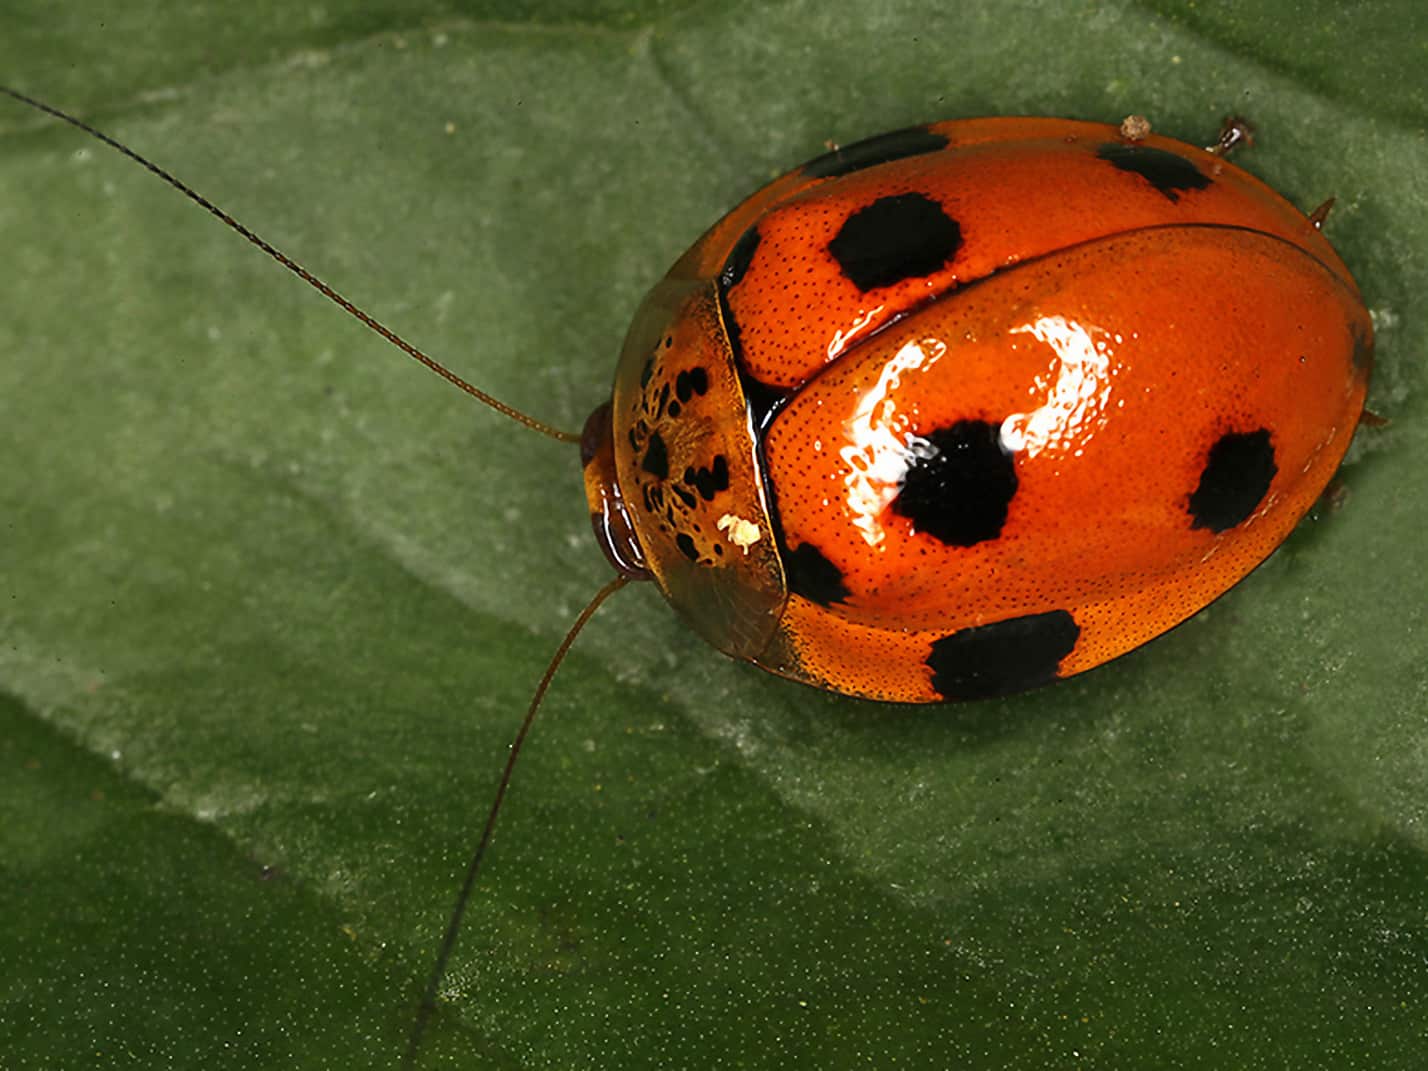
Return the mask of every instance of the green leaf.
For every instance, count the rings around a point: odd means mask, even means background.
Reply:
[[[1242,161],[1301,205],[1339,197],[1327,231],[1357,275],[1379,327],[1372,407],[1393,422],[1361,433],[1343,474],[1343,504],[1313,517],[1244,585],[1171,635],[1093,674],[1022,698],[949,709],[900,709],[822,695],[722,659],[684,631],[651,589],[622,593],[597,617],[556,682],[517,777],[425,1054],[431,1067],[1418,1067],[1428,986],[1428,590],[1421,547],[1428,516],[1420,296],[1428,286],[1423,18],[1416,4],[1219,5],[853,4],[366,4],[356,14],[277,4],[123,5],[104,23],[31,0],[7,16],[2,79],[81,113],[180,176],[466,377],[535,415],[574,429],[606,394],[625,323],[643,292],[717,214],[771,175],[838,142],[925,119],[999,113],[1151,117],[1159,131],[1205,141],[1229,111],[1250,115],[1262,137]],[[408,362],[133,164],[51,120],[0,100],[1,683],[0,1046],[9,1067],[393,1067],[519,712],[559,636],[608,571],[590,539],[575,453],[515,429]]]

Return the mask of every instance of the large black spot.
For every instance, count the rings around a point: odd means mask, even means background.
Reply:
[[[932,687],[947,700],[971,700],[1011,694],[1046,684],[1057,678],[1061,660],[1074,648],[1081,632],[1070,612],[1061,610],[1025,616],[961,630],[933,642],[926,663],[933,671]]]
[[[920,193],[908,193],[880,198],[851,215],[827,247],[845,276],[863,291],[889,286],[906,279],[927,276],[943,268],[960,248],[962,239],[959,224],[949,217],[938,202]]]
[[[693,562],[697,562],[699,557],[697,549],[693,540],[687,533],[679,533],[676,537],[676,546],[684,556]]]
[[[641,464],[642,469],[661,480],[667,479],[668,474],[668,454],[666,444],[658,432],[654,432],[650,436]]]
[[[803,172],[811,178],[827,178],[840,176],[887,162],[937,151],[947,147],[949,142],[946,137],[919,126],[883,134],[840,147],[816,158],[804,165]]]
[[[1209,185],[1211,180],[1197,168],[1193,162],[1172,152],[1149,147],[1112,142],[1101,145],[1096,156],[1120,170],[1138,175],[1145,179],[1159,192],[1173,202],[1178,201],[1180,192],[1203,189]]]
[[[1218,534],[1234,527],[1248,518],[1263,500],[1278,469],[1269,430],[1260,429],[1249,433],[1230,433],[1223,436],[1211,448],[1196,491],[1190,497],[1188,507],[1193,520],[1192,528],[1206,528]]]
[[[735,244],[727,258],[719,277],[720,289],[726,291],[739,283],[746,273],[761,240],[761,236],[756,226],[745,231]]]
[[[833,603],[844,601],[850,593],[843,581],[843,574],[814,544],[802,543],[795,550],[783,552],[783,562],[789,592],[803,596],[820,605],[827,606]]]
[[[966,547],[998,537],[1007,518],[1008,508],[1018,486],[1013,458],[1000,445],[999,425],[979,420],[965,420],[932,432],[912,456],[902,487],[890,505],[895,514],[911,519],[916,531],[925,532],[948,545]]]

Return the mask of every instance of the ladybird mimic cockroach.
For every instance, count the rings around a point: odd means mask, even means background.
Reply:
[[[559,662],[602,601],[627,583],[649,579],[700,637],[730,656],[815,688],[896,703],[941,703],[1012,694],[1097,667],[1173,628],[1240,581],[1281,543],[1324,490],[1346,451],[1362,412],[1372,362],[1373,328],[1352,276],[1320,231],[1323,212],[1306,215],[1224,157],[1247,128],[1233,123],[1209,150],[1149,133],[1147,127],[1033,118],[958,119],[903,130],[832,150],[761,187],[712,226],[656,285],[633,318],[608,399],[599,399],[579,435],[521,413],[446,369],[173,175],[78,119],[13,89],[0,92],[80,128],[146,167],[417,361],[524,427],[579,447],[592,526],[614,574],[579,615],[542,676],[509,755],[430,979],[406,1057],[413,1064],[524,740]]]

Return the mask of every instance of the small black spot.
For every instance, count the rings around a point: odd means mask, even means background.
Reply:
[[[922,125],[879,135],[844,146],[817,157],[803,166],[804,175],[814,178],[828,178],[841,176],[876,165],[945,149],[949,143],[948,138],[933,132]]]
[[[828,248],[841,270],[860,290],[867,291],[892,285],[906,279],[927,276],[943,268],[955,255],[962,241],[959,223],[949,217],[938,202],[920,193],[908,193],[880,198],[851,215],[844,223]]]
[[[998,537],[1007,518],[1008,507],[1019,486],[1013,458],[1000,445],[999,425],[979,420],[965,420],[932,432],[923,440],[926,445],[913,454],[900,491],[889,507],[898,515],[912,520],[914,528],[952,546],[967,547]]]
[[[699,556],[693,540],[687,533],[681,533],[676,536],[676,545],[681,552],[691,561],[697,562]]]
[[[681,404],[677,401],[672,401],[668,407],[668,417],[672,420],[678,418],[681,411]]]
[[[720,273],[719,284],[722,291],[726,291],[737,285],[745,275],[749,267],[761,240],[761,236],[756,225],[745,231],[734,245]]]
[[[1179,201],[1179,192],[1205,189],[1212,181],[1199,170],[1192,161],[1166,150],[1112,142],[1104,144],[1097,150],[1098,158],[1111,164],[1119,170],[1138,175],[1145,179],[1159,192],[1173,202]]]
[[[668,454],[666,444],[658,432],[654,432],[650,436],[641,465],[642,469],[661,481],[668,477]]]
[[[1070,612],[1059,610],[963,629],[933,642],[926,663],[933,671],[932,686],[945,700],[971,700],[1011,694],[1047,684],[1058,677],[1060,661],[1073,650],[1081,632]]]
[[[642,367],[640,378],[640,384],[642,388],[647,387],[653,375],[655,357],[652,355],[647,358]]]
[[[706,369],[700,365],[692,369],[680,372],[676,378],[675,391],[680,402],[686,403],[695,395],[704,396],[708,390],[708,375]]]
[[[688,509],[692,509],[697,506],[698,500],[694,494],[682,487],[672,485],[671,490]]]
[[[1374,340],[1371,333],[1359,327],[1354,327],[1353,335],[1352,363],[1356,370],[1366,375],[1372,370],[1374,355]]]
[[[725,455],[717,455],[710,468],[687,468],[683,475],[683,482],[687,485],[694,486],[705,501],[711,501],[717,493],[729,489],[729,470]]]
[[[1269,430],[1262,428],[1249,433],[1229,433],[1221,437],[1210,450],[1196,490],[1189,498],[1188,509],[1193,519],[1192,528],[1204,528],[1219,533],[1234,527],[1250,517],[1267,493],[1278,470]]]
[[[783,563],[789,592],[803,596],[820,605],[827,606],[831,604],[845,601],[850,593],[843,581],[843,574],[814,544],[802,543],[795,550],[783,552]]]

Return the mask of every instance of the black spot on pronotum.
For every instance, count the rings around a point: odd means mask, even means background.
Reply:
[[[663,480],[668,477],[668,454],[666,444],[658,432],[653,432],[650,436],[641,464],[641,468],[658,479]]]
[[[977,420],[965,420],[930,433],[912,453],[902,487],[890,506],[894,513],[911,520],[915,529],[952,546],[967,547],[998,537],[1006,520],[1010,503],[1019,485],[1012,456],[1001,447],[998,424]]]
[[[844,582],[843,573],[814,544],[802,543],[797,548],[783,553],[783,563],[789,592],[803,596],[816,603],[825,606],[844,601],[850,593]]]
[[[697,562],[699,556],[693,540],[687,533],[679,533],[675,538],[676,545],[682,554],[691,561]]]
[[[717,455],[709,468],[687,468],[683,475],[683,483],[694,487],[705,501],[711,501],[717,493],[729,489],[729,468],[725,455]]]
[[[732,248],[720,273],[719,280],[720,290],[725,291],[737,285],[746,274],[761,240],[761,236],[756,226],[745,231]]]
[[[1188,509],[1192,519],[1192,528],[1210,530],[1219,533],[1234,527],[1249,518],[1264,498],[1278,470],[1270,432],[1262,428],[1252,432],[1224,434],[1210,449],[1196,490],[1189,498]]]
[[[1081,631],[1070,612],[1057,610],[960,630],[933,642],[926,663],[932,669],[932,688],[947,700],[973,700],[1011,694],[1047,684],[1058,677],[1060,661],[1074,649]]]
[[[840,147],[816,158],[804,165],[803,174],[813,178],[829,178],[841,176],[884,163],[941,150],[949,146],[948,138],[921,126],[883,134]]]
[[[679,402],[686,403],[695,395],[702,396],[707,393],[709,386],[708,374],[705,368],[700,365],[686,371],[682,371],[677,375],[675,383],[675,392]]]
[[[863,291],[889,286],[906,279],[927,276],[943,268],[961,247],[962,238],[959,224],[949,216],[938,202],[920,193],[905,193],[881,198],[852,214],[844,223],[828,248],[843,274]]]
[[[1160,193],[1173,202],[1177,202],[1181,192],[1205,189],[1212,181],[1191,161],[1174,153],[1160,149],[1112,142],[1101,145],[1097,151],[1097,157],[1122,171],[1140,176],[1146,180]]]

